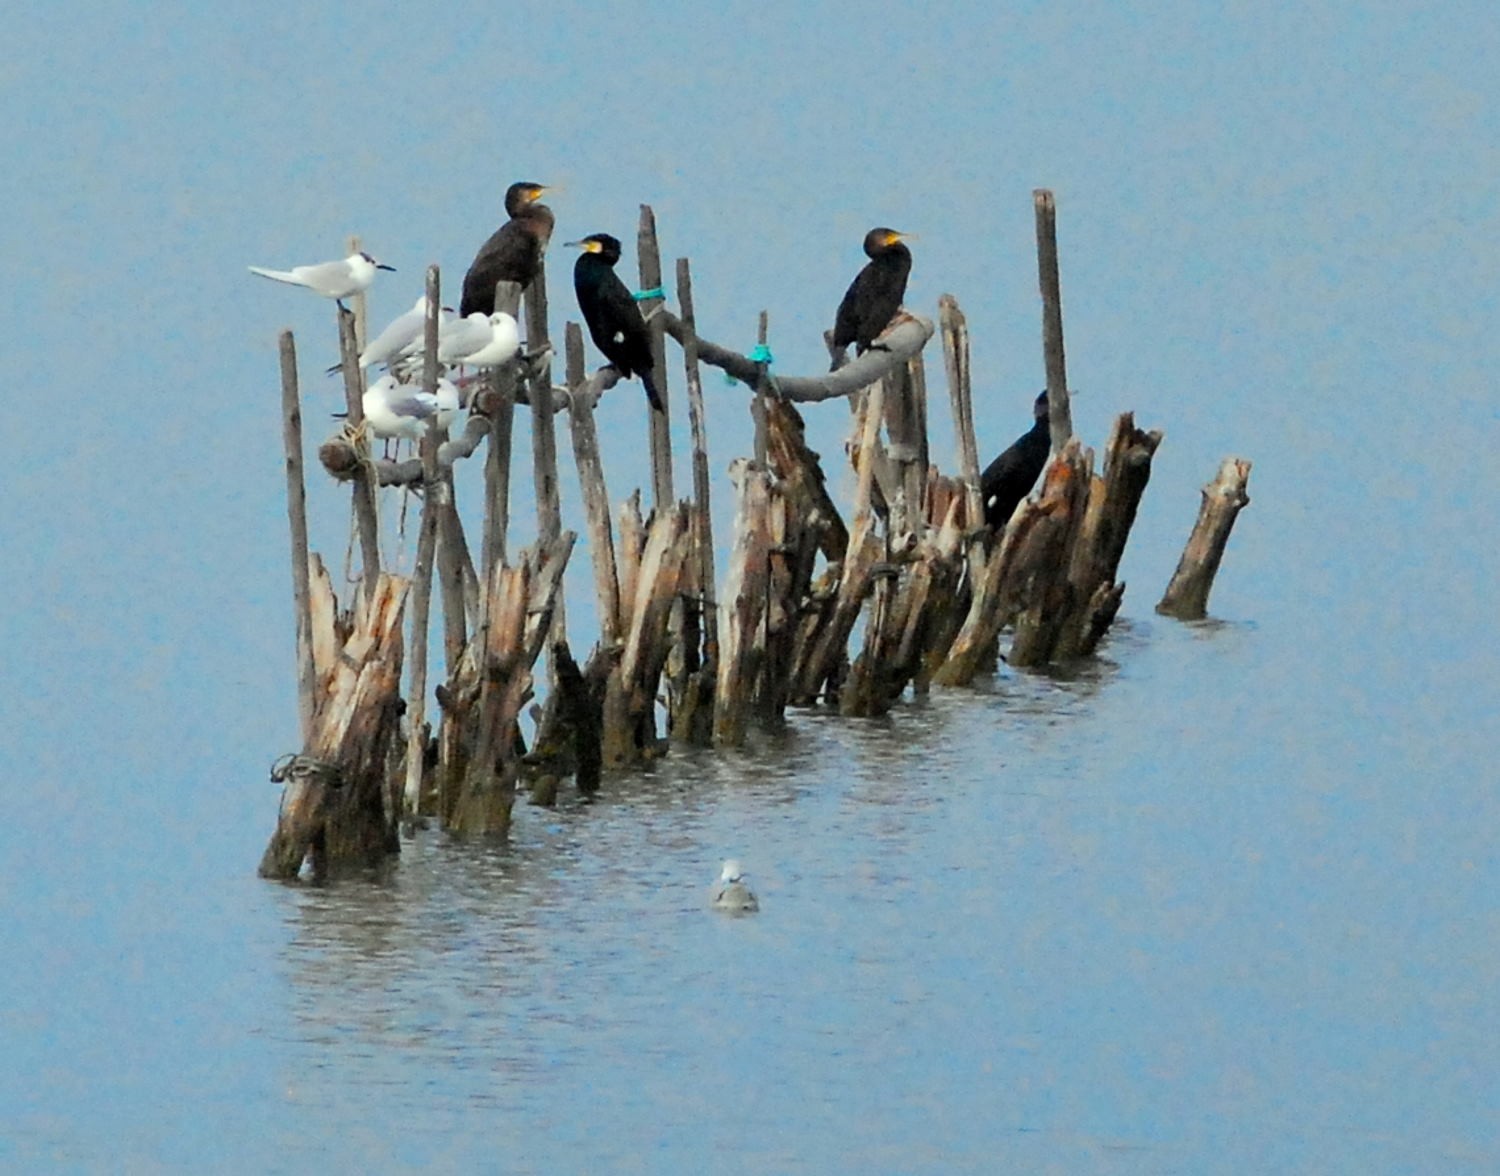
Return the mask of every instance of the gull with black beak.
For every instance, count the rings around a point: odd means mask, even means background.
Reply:
[[[255,266],[248,267],[251,273],[276,281],[305,287],[322,296],[334,299],[343,310],[343,299],[366,290],[371,286],[378,270],[394,271],[394,267],[380,263],[367,253],[359,251],[342,260],[297,266],[287,271],[274,270]]]

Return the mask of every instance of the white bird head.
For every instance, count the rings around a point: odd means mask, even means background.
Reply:
[[[724,862],[721,870],[720,881],[727,884],[741,881],[745,876],[739,861],[731,859]]]

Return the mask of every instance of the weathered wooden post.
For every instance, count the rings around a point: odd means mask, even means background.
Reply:
[[[299,723],[302,743],[305,747],[311,738],[317,702],[315,694],[316,682],[313,653],[309,574],[309,552],[299,391],[293,333],[282,331],[279,341],[284,443],[295,616]]]
[[[1140,501],[1150,478],[1152,458],[1162,439],[1162,432],[1136,429],[1132,413],[1121,413],[1116,419],[1103,454],[1101,474],[1092,479],[1085,513],[1072,553],[1068,575],[1073,594],[1071,614],[1064,620],[1052,658],[1058,660],[1091,654],[1117,614],[1126,588],[1115,579]]]
[[[1053,192],[1038,188],[1033,194],[1034,198],[1040,289],[1043,307],[1043,341],[1047,383],[1051,449],[1053,456],[1059,454],[1073,434],[1065,363],[1056,226],[1056,208]]]
[[[979,484],[980,472],[972,405],[970,344],[966,319],[953,295],[944,294],[940,299],[940,319],[943,351],[958,450],[959,469],[965,492],[965,523],[970,530],[977,528],[984,518]]]
[[[768,404],[770,391],[768,377],[770,362],[770,354],[768,346],[768,312],[763,310],[759,313],[756,350],[753,357],[756,363],[752,412],[754,424],[754,459],[758,468],[766,468],[768,454]]]
[[[519,377],[513,364],[490,369],[488,398],[483,407],[489,421],[489,439],[485,469],[486,495],[485,524],[482,549],[481,579],[486,588],[481,597],[488,599],[487,588],[495,566],[505,561],[509,506],[509,484],[516,385]],[[495,309],[519,318],[521,289],[518,283],[502,281],[496,284]],[[528,350],[533,348],[528,338]]]
[[[691,599],[686,602],[680,632],[681,674],[675,675],[671,735],[678,740],[701,745],[712,744],[713,699],[719,656],[719,643],[705,413],[697,345],[690,265],[687,258],[676,260],[677,297],[685,330],[682,346],[692,443],[693,508],[690,528],[692,542],[691,573],[686,578]]]
[[[585,511],[601,628],[601,641],[608,647],[618,646],[622,639],[620,592],[607,488],[600,453],[594,414],[595,392],[586,379],[582,330],[576,322],[565,324],[565,360],[570,402],[569,426]]]
[[[333,863],[370,864],[399,851],[395,810],[399,802],[390,795],[389,757],[399,735],[402,614],[408,584],[401,578],[383,574],[376,581],[363,583],[357,601],[351,633],[313,630],[313,647],[326,650],[327,660],[319,674],[323,702],[316,714],[312,736],[299,755],[285,757],[273,772],[272,779],[285,785],[276,825],[258,869],[263,877],[292,880],[310,858],[314,875],[322,877]],[[331,607],[318,612],[333,627],[335,610]]]
[[[554,540],[561,534],[561,520],[552,383],[552,361],[545,353],[550,351],[547,317],[548,311],[545,272],[540,268],[525,293],[528,346],[533,353],[540,351],[544,354],[534,361],[529,372],[528,390],[532,416],[532,438],[538,518],[538,539],[542,544]],[[558,640],[564,640],[566,628],[564,599],[559,591],[552,610],[553,636]]]
[[[362,579],[370,584],[379,576],[381,567],[379,549],[375,480],[366,461],[360,460],[353,471],[353,502],[362,555]],[[342,371],[345,389],[347,421],[351,428],[357,429],[364,421],[363,407],[364,377],[358,362],[359,349],[353,315],[337,310],[338,318]],[[369,451],[367,441],[362,450]]]
[[[445,487],[437,466],[437,439],[431,426],[420,443],[424,490],[420,529],[412,577],[413,581],[405,770],[404,807],[408,816],[415,817],[420,811],[427,734],[425,708],[428,675],[427,658],[432,574],[442,493]],[[424,388],[430,393],[436,392],[438,312],[441,300],[438,266],[429,266],[426,275],[427,315],[424,327]]]
[[[1205,617],[1208,598],[1238,512],[1250,502],[1246,486],[1252,463],[1246,459],[1229,457],[1224,459],[1214,480],[1203,488],[1199,515],[1176,570],[1156,611],[1183,620],[1200,620]]]
[[[669,421],[670,411],[663,325],[658,312],[664,307],[661,264],[654,212],[650,205],[642,204],[640,208],[637,243],[638,265],[642,293],[650,295],[641,299],[640,307],[647,320],[656,383],[664,412],[648,412],[652,476],[653,508],[664,512],[675,502]]]

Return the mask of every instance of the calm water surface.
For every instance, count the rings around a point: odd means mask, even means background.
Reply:
[[[0,1158],[12,1167],[282,1169],[313,1166],[510,1171],[1495,1171],[1496,935],[1493,788],[1453,765],[1453,742],[1350,705],[1351,665],[1275,665],[1286,636],[1247,622],[1186,627],[1153,618],[1124,621],[1098,663],[1048,677],[1006,673],[981,691],[940,694],[873,723],[800,715],[741,755],[683,754],[554,812],[523,806],[508,844],[462,843],[431,830],[406,841],[398,866],[322,888],[268,885],[250,875],[274,808],[274,790],[229,803],[209,778],[119,782],[129,801],[108,824],[80,804],[61,825],[32,827],[21,861],[33,896],[14,916]],[[758,917],[724,918],[705,905],[721,857],[742,857],[762,900]]]

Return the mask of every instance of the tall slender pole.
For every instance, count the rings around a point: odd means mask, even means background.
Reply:
[[[1051,451],[1054,455],[1060,452],[1073,434],[1066,376],[1056,226],[1056,208],[1053,192],[1037,188],[1034,197],[1040,288],[1043,307],[1043,341],[1050,420]]]
[[[305,750],[311,741],[316,709],[316,675],[312,646],[308,536],[299,389],[293,333],[282,331],[279,341],[288,514],[289,519],[298,676],[298,705],[302,745]]]
[[[761,357],[756,363],[756,382],[752,407],[754,422],[754,458],[757,468],[764,470],[768,462],[768,409],[766,399],[769,388],[768,373],[769,361]],[[760,356],[766,355],[768,340],[768,311],[761,310],[758,322],[757,351]]]
[[[537,501],[539,550],[543,550],[561,535],[561,524],[551,359],[536,362],[530,373],[529,397],[532,414],[532,434],[535,484]],[[547,320],[548,312],[545,272],[539,268],[525,294],[528,346],[533,352],[550,348]],[[553,671],[552,645],[566,634],[565,598],[559,588],[552,613],[551,633],[547,643],[549,672]]]
[[[430,427],[420,444],[424,490],[420,529],[412,577],[410,657],[407,722],[406,777],[404,791],[405,810],[410,817],[419,814],[425,754],[425,708],[428,673],[428,637],[432,576],[439,513],[443,509],[446,486],[441,477],[437,461],[437,440]],[[427,316],[424,328],[424,388],[435,389],[437,377],[438,310],[440,303],[440,286],[438,266],[428,266],[426,283]]]
[[[647,319],[655,379],[664,412],[648,411],[654,508],[659,512],[669,509],[675,501],[669,421],[670,413],[663,324],[660,315]],[[649,205],[641,204],[637,242],[639,273],[642,291],[655,291],[662,287],[662,272],[654,212]],[[648,315],[665,304],[660,296],[643,299],[640,304],[642,313]]]
[[[381,570],[376,503],[376,488],[368,463],[361,461],[355,475],[353,491],[354,509],[362,553],[363,581],[369,591],[373,590]],[[347,421],[357,428],[364,420],[363,406],[364,378],[358,363],[359,347],[357,342],[354,316],[338,309],[341,359],[345,390]]]
[[[676,263],[677,296],[682,320],[686,330],[683,342],[683,352],[693,446],[692,464],[699,586],[702,597],[702,616],[705,664],[714,668],[718,663],[719,646],[715,583],[715,571],[705,413],[699,362],[690,267],[688,258],[679,258]]]
[[[490,369],[489,437],[485,468],[486,488],[485,528],[483,538],[481,576],[481,600],[487,603],[489,596],[488,589],[496,564],[505,562],[509,507],[509,485],[516,384],[519,377],[512,365]],[[512,282],[499,282],[496,287],[495,308],[518,318],[520,307],[520,286]]]

